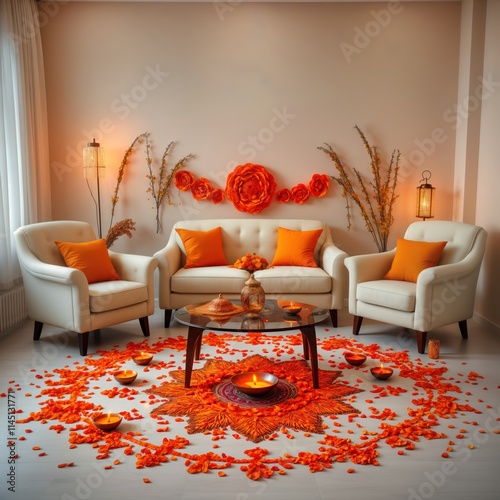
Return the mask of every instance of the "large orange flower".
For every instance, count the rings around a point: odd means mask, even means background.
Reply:
[[[182,191],[186,191],[190,190],[193,183],[195,179],[194,175],[190,172],[186,170],[180,170],[175,173],[174,178],[174,183],[177,188]]]
[[[323,197],[327,193],[329,186],[330,177],[325,174],[314,174],[311,179],[309,183],[309,189],[312,196],[319,197]]]
[[[229,174],[226,183],[226,198],[231,201],[237,210],[248,213],[257,214],[269,206],[273,198],[277,186],[272,174],[267,171],[264,166],[248,163],[247,164],[238,166]]]
[[[199,201],[211,198],[212,188],[208,179],[204,178],[199,178],[192,183],[191,188],[192,194],[195,199]]]

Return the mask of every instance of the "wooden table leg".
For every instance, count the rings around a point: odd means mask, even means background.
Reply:
[[[310,358],[312,375],[313,383],[313,388],[319,388],[319,377],[318,364],[317,345],[316,334],[314,325],[310,325],[299,327],[302,334],[304,347],[304,355],[306,359]],[[307,345],[307,351],[306,348],[306,343]]]
[[[188,326],[188,334],[186,351],[185,372],[185,387],[188,388],[190,387],[190,383],[194,359],[198,360],[200,356],[201,343],[203,334],[204,328],[201,328],[193,326]]]

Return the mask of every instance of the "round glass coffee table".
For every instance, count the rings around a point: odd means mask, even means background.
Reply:
[[[230,317],[220,317],[197,313],[192,315],[191,311],[205,303],[189,305],[174,312],[174,318],[180,323],[188,326],[188,332],[185,367],[185,388],[190,387],[190,383],[194,359],[199,361],[203,331],[208,330],[244,333],[245,332],[276,332],[298,330],[302,333],[304,358],[311,361],[312,381],[315,388],[319,387],[317,348],[315,325],[323,322],[330,317],[328,309],[322,309],[310,304],[296,302],[292,304],[301,307],[301,311],[294,315],[288,312],[283,308],[290,305],[290,301],[282,300],[267,299],[263,310],[256,314],[249,314],[245,312],[235,314]],[[240,301],[230,300],[235,305],[240,307]]]

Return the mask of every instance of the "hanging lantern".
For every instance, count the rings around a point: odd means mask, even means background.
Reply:
[[[422,218],[423,220],[435,217],[433,216],[433,197],[435,188],[431,184],[427,183],[431,176],[431,172],[427,170],[422,172],[422,178],[420,184],[417,188],[416,209],[416,217]]]

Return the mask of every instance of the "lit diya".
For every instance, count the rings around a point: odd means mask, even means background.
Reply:
[[[142,351],[138,354],[136,354],[132,357],[135,363],[139,365],[147,365],[151,362],[153,358],[153,354],[147,353]]]
[[[354,366],[358,366],[363,364],[366,360],[366,356],[362,354],[358,353],[345,352],[344,355],[345,360],[350,364]]]
[[[374,377],[381,380],[385,380],[391,377],[393,373],[392,369],[388,367],[384,367],[382,363],[380,366],[381,367],[377,367],[371,368],[371,372]]]
[[[93,422],[95,426],[104,431],[108,431],[112,430],[116,428],[121,424],[122,418],[119,414],[109,412],[106,414],[102,414],[97,416],[93,418]]]
[[[247,372],[235,375],[231,379],[232,384],[241,392],[248,395],[261,395],[266,393],[275,387],[279,380],[275,375],[263,372]]]
[[[291,304],[283,305],[282,308],[286,313],[287,314],[291,315],[295,315],[299,313],[302,309],[303,308],[299,305],[292,302],[289,303]]]
[[[124,370],[120,370],[114,373],[114,377],[116,381],[123,385],[126,385],[131,383],[135,380],[137,376],[137,372],[133,370],[130,370],[126,369]]]

